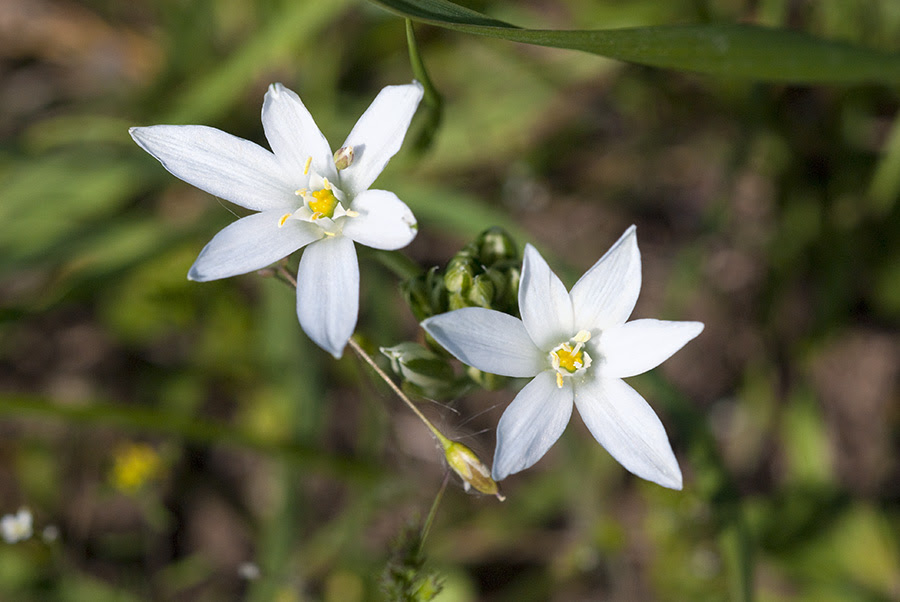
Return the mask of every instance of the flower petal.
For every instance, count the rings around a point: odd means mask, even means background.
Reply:
[[[531,338],[539,349],[548,351],[557,345],[568,340],[574,335],[572,303],[569,295],[564,285],[535,248],[527,243],[525,250],[520,286],[518,295],[519,307],[523,322]]]
[[[157,159],[173,175],[209,193],[252,210],[260,211],[293,207],[297,205],[294,189],[285,177],[284,169],[271,152],[251,142],[213,128],[204,126],[159,125],[147,127],[133,127],[129,132],[138,145]]]
[[[557,386],[555,372],[548,370],[539,374],[521,390],[503,414],[497,426],[497,442],[491,478],[498,481],[509,475],[528,468],[537,462],[561,436],[571,416],[573,405],[573,390],[570,382],[562,387]]]
[[[421,325],[434,339],[459,360],[466,364],[490,373],[514,377],[531,377],[548,368],[549,361],[545,353],[536,348],[521,321],[507,314],[483,308],[464,308],[428,318]]]
[[[605,361],[602,367],[603,377],[625,378],[643,373],[658,366],[700,333],[704,327],[703,323],[684,321],[665,321],[650,319],[642,319],[615,326],[603,331],[598,344]]]
[[[633,474],[672,489],[682,489],[682,476],[664,428],[656,414],[639,393],[620,379],[595,378],[576,385],[575,404],[583,420],[597,441],[620,463]]]
[[[636,239],[635,227],[631,226],[603,257],[582,276],[572,289],[571,293],[576,327],[601,331],[611,326],[624,323],[632,312],[640,291],[641,283],[641,261]]]
[[[358,121],[342,146],[353,146],[354,158],[350,166],[340,172],[341,189],[352,198],[363,191],[368,189],[401,146],[409,125],[423,94],[423,87],[415,80],[412,84],[384,87]]]
[[[381,190],[368,190],[363,192],[353,200],[350,209],[360,214],[355,217],[346,217],[343,222],[343,234],[359,243],[373,248],[389,250],[402,248],[409,244],[416,235],[418,227],[414,216],[409,208],[394,193]]]
[[[262,121],[266,137],[275,155],[284,167],[286,173],[295,189],[306,186],[308,175],[304,173],[307,160],[312,157],[311,170],[336,182],[336,170],[330,145],[319,129],[311,115],[297,94],[278,82],[270,86],[266,94],[262,110]]]
[[[299,265],[297,280],[297,312],[301,327],[314,342],[336,358],[340,358],[349,339],[355,329],[358,316],[359,294],[359,268],[353,241],[343,236],[332,236],[318,241],[305,249]]]
[[[263,268],[289,255],[295,251],[323,236],[322,229],[310,223],[297,220],[287,220],[282,228],[278,226],[282,211],[277,210],[258,213],[239,219],[220,231],[204,248],[189,271],[188,278],[197,281],[208,281],[242,274]]]

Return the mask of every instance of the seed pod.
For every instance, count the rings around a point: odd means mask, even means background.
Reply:
[[[501,501],[505,500],[505,496],[500,493],[499,486],[491,477],[490,471],[471,449],[456,441],[448,441],[444,447],[445,456],[450,467],[463,481],[466,491],[473,489],[481,493],[495,496]]]

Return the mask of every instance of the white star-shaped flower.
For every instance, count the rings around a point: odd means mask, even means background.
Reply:
[[[518,299],[522,320],[500,312],[481,308],[465,308],[429,318],[422,323],[426,331],[460,361],[486,372],[515,377],[534,377],[518,394],[499,420],[492,476],[496,481],[534,465],[559,438],[569,421],[574,404],[594,438],[625,468],[641,477],[673,489],[682,488],[682,475],[661,422],[642,396],[622,380],[654,368],[703,331],[703,323],[645,319],[626,322],[634,307],[641,287],[641,264],[634,226],[568,291],[534,247],[526,245]]]
[[[315,343],[338,358],[357,325],[359,293],[359,271],[354,242],[379,249],[399,249],[410,243],[418,229],[411,210],[392,192],[368,189],[400,146],[424,91],[420,83],[384,87],[356,124],[341,148],[335,154],[297,94],[278,83],[271,85],[261,108],[264,131],[272,151],[211,127],[166,125],[130,128],[133,139],[177,177],[205,191],[258,213],[241,218],[218,233],[203,249],[187,276],[194,281],[208,281],[251,272],[265,267],[304,247],[297,276],[297,313],[301,327]]]

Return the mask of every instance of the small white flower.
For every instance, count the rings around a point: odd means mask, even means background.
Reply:
[[[354,242],[379,249],[398,249],[410,243],[418,229],[411,210],[392,192],[368,189],[400,146],[423,93],[422,85],[415,83],[384,88],[356,124],[343,145],[335,154],[297,94],[279,84],[270,85],[262,109],[262,124],[272,152],[253,143],[210,127],[165,125],[129,129],[135,141],[177,177],[205,191],[259,213],[244,217],[219,232],[203,249],[187,276],[194,281],[208,281],[259,270],[306,246],[297,273],[297,310],[300,326],[314,342],[338,358],[356,327],[359,296],[359,271]]]
[[[56,541],[59,537],[59,528],[56,526],[51,524],[46,526],[43,530],[41,536],[45,543],[51,543]]]
[[[15,514],[4,515],[0,520],[0,534],[5,542],[11,544],[26,540],[32,536],[33,530],[33,521],[31,512],[26,508],[22,508]]]
[[[421,323],[427,332],[459,360],[486,372],[515,377],[535,377],[518,394],[499,420],[492,477],[498,481],[537,462],[558,439],[568,424],[574,404],[596,440],[631,473],[673,489],[682,488],[682,475],[661,422],[642,396],[620,379],[655,368],[703,330],[703,323],[638,320],[625,323],[637,300],[641,284],[641,266],[634,225],[619,240],[568,292],[534,247],[526,245],[519,294],[521,320],[497,311],[480,308],[466,308],[433,317]]]
[[[261,570],[257,564],[250,562],[245,562],[238,566],[238,574],[240,578],[250,581],[258,579],[261,575]]]

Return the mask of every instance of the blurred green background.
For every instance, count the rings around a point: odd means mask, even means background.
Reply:
[[[440,600],[900,600],[900,207],[900,134],[894,128],[899,96],[886,86],[805,87],[714,78],[623,64],[580,53],[518,45],[421,26],[416,28],[422,57],[444,102],[443,120],[430,148],[417,154],[410,143],[426,120],[419,114],[405,147],[376,183],[405,199],[420,220],[419,236],[405,252],[424,267],[443,264],[482,229],[498,224],[543,250],[569,286],[633,223],[637,224],[645,284],[634,316],[705,321],[705,332],[656,372],[630,380],[661,414],[685,474],[684,492],[668,491],[629,475],[600,448],[577,418],[539,465],[502,482],[507,501],[468,495],[451,480],[425,544],[426,565],[445,579]],[[382,86],[412,80],[403,20],[359,0],[164,0],[153,2],[6,0],[0,14],[0,515],[28,506],[35,515],[35,538],[0,548],[0,600],[376,600],[397,537],[427,514],[447,470],[429,434],[363,364],[349,354],[337,362],[309,342],[296,323],[293,293],[280,282],[251,275],[205,284],[187,282],[186,272],[208,238],[235,218],[227,205],[175,179],[130,140],[128,126],[164,123],[205,123],[265,145],[258,114],[267,85],[278,80],[298,92],[335,148]],[[782,26],[891,51],[900,50],[900,5],[894,0],[530,0],[466,4],[500,19],[539,28],[599,28],[677,23],[745,22]],[[400,300],[397,278],[370,253],[362,252],[361,335],[374,347],[422,338],[415,320]],[[452,404],[421,403],[439,427],[490,460],[496,423],[514,391],[475,392]]]

